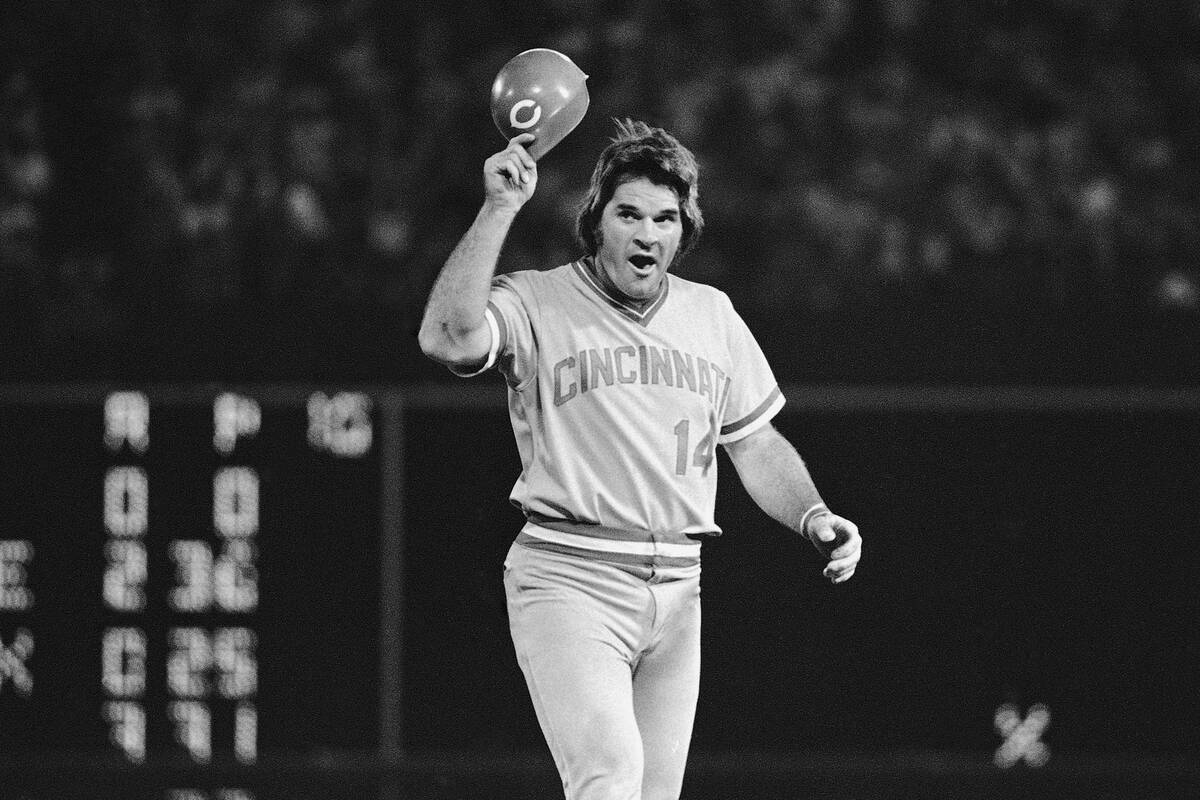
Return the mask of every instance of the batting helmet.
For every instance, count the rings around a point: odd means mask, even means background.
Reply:
[[[492,86],[491,107],[494,122],[506,140],[522,133],[533,133],[537,139],[526,148],[534,158],[538,159],[556,145],[577,126],[585,114],[590,102],[586,84],[587,75],[566,56],[552,49],[534,48],[523,52],[514,57],[501,68]]]

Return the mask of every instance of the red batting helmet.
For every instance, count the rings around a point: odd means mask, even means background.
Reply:
[[[538,138],[527,147],[533,158],[538,159],[556,145],[578,125],[590,104],[586,83],[587,75],[566,56],[552,49],[534,48],[523,52],[514,57],[501,68],[492,86],[491,105],[493,120],[506,140],[522,133],[532,133]]]

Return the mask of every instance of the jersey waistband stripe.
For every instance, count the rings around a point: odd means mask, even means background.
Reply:
[[[688,557],[648,556],[604,551],[586,550],[543,540],[530,535],[522,530],[516,538],[517,544],[531,549],[624,567],[630,567],[640,569],[678,569],[699,570],[701,561],[699,553]]]
[[[683,558],[698,558],[701,550],[700,542],[682,543],[672,543],[644,541],[623,541],[599,538],[549,529],[529,521],[521,531],[529,536],[547,542],[583,550],[634,555],[648,557],[661,556]]]
[[[611,527],[598,524],[547,516],[534,511],[526,511],[526,522],[554,531],[597,539],[633,542],[644,542],[654,538],[663,541],[687,544],[688,540],[697,541],[712,535],[720,535],[720,529],[690,531],[686,530],[675,532],[653,534],[644,530]]]

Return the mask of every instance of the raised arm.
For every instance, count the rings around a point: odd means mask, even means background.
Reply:
[[[481,365],[487,356],[492,342],[484,314],[492,280],[502,247],[517,213],[534,192],[537,181],[536,163],[525,148],[535,137],[530,134],[521,134],[511,140],[504,150],[489,157],[483,165],[485,199],[473,223],[448,258],[434,285],[427,303],[419,334],[419,345],[426,356],[449,366],[463,368]]]
[[[797,451],[772,425],[768,424],[746,437],[726,445],[726,450],[750,496],[767,514],[782,524],[803,535],[829,560],[822,573],[835,584],[849,579],[854,573],[861,554],[861,539],[854,523],[829,511],[822,501],[806,466]]]

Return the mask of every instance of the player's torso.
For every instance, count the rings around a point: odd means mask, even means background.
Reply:
[[[533,321],[537,345],[535,382],[525,392],[536,392],[536,403],[525,402],[533,451],[526,478],[535,494],[540,488],[573,506],[570,511],[600,524],[694,533],[715,529],[711,517],[716,478],[715,447],[721,419],[721,406],[730,381],[731,367],[718,304],[712,291],[669,275],[665,295],[642,315],[617,306],[576,266],[540,286],[539,313]]]

